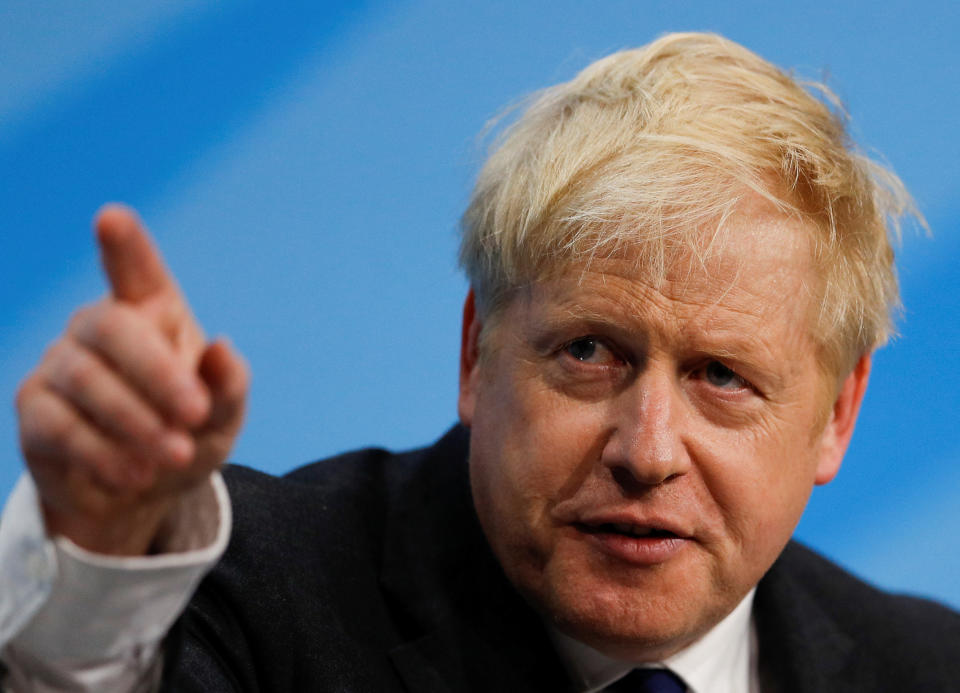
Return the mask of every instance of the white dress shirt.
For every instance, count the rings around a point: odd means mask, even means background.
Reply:
[[[596,693],[637,667],[668,668],[685,681],[690,693],[759,693],[756,639],[751,616],[755,590],[753,588],[730,614],[696,642],[661,662],[643,663],[614,659],[552,628],[553,641],[573,680],[578,693]]]

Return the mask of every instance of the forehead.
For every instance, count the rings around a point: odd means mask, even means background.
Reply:
[[[767,321],[777,315],[789,314],[791,320],[802,323],[811,334],[821,282],[813,260],[813,232],[805,221],[775,212],[765,201],[749,200],[734,214],[717,225],[697,231],[682,239],[664,239],[660,248],[625,249],[613,255],[554,267],[542,281],[532,283],[523,294],[526,302],[551,300],[569,304],[564,309],[587,317],[602,305],[601,311],[627,317],[633,312],[645,312],[642,307],[660,308],[678,318],[696,316],[701,320],[722,314],[743,323]]]

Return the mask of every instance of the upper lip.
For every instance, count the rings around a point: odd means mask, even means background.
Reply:
[[[692,532],[685,523],[675,518],[658,514],[636,512],[625,510],[607,510],[582,514],[574,520],[573,525],[580,525],[593,529],[606,525],[614,525],[621,529],[648,529],[669,532],[683,538],[688,538],[692,536]]]

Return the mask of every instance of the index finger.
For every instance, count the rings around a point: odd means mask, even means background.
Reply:
[[[134,303],[141,301],[154,294],[168,291],[177,285],[135,212],[123,205],[109,204],[100,209],[95,219],[95,226],[98,243],[100,247],[102,263],[114,296],[119,300]]]

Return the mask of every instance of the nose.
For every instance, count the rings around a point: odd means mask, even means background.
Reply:
[[[614,428],[603,449],[601,459],[621,484],[631,483],[649,486],[660,484],[687,471],[690,466],[690,459],[684,440],[683,406],[680,394],[669,374],[647,371],[632,386],[622,391],[612,403],[612,419]]]

